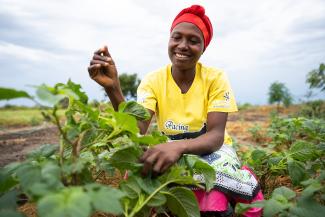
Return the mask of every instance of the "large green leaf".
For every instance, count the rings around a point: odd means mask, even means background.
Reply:
[[[120,170],[131,170],[135,171],[139,170],[142,166],[143,165],[139,163],[139,158],[142,154],[142,150],[138,147],[134,146],[128,146],[119,149],[113,152],[113,153],[109,160],[110,164],[116,168]]]
[[[15,210],[17,207],[17,192],[16,190],[12,190],[12,191],[7,192],[4,194],[0,196],[0,210],[4,209],[8,209]]]
[[[300,162],[292,159],[288,159],[288,168],[289,174],[293,184],[296,185],[297,185],[302,181],[307,178],[307,175],[306,170],[303,163]]]
[[[200,217],[200,213],[197,201],[192,191],[186,188],[180,187],[173,187],[175,188],[171,188],[168,192],[163,192],[167,198],[167,206],[170,211],[174,214],[179,217]]]
[[[274,195],[276,194],[284,196],[285,198],[289,200],[295,198],[296,194],[294,191],[284,186],[281,187],[277,188],[273,191],[272,195],[273,194]]]
[[[44,162],[41,166],[41,178],[38,182],[32,183],[28,189],[28,190],[33,196],[40,197],[48,194],[63,188],[63,184],[61,181],[61,170],[59,166],[53,162],[49,161],[46,162]]]
[[[164,205],[166,203],[167,199],[165,195],[161,193],[158,193],[156,194],[151,198],[147,204],[147,206],[154,207],[158,207]]]
[[[115,111],[114,116],[116,120],[116,128],[118,128],[120,132],[125,131],[132,133],[133,134],[137,134],[139,133],[139,129],[137,125],[137,122],[135,118],[127,114],[123,113],[116,112]]]
[[[120,200],[125,194],[122,192],[116,189],[111,188],[111,187],[93,183],[93,184],[86,185],[85,188],[91,200],[91,203],[95,210],[118,215],[123,213],[123,210],[121,205]]]
[[[0,87],[0,101],[3,100],[9,100],[19,98],[32,98],[27,92],[23,91],[21,91],[9,88]]]
[[[11,173],[5,168],[0,168],[0,194],[9,190],[13,187],[18,184],[17,180],[13,178]]]
[[[206,187],[206,191],[210,191],[214,186],[214,184],[216,177],[216,173],[213,167],[212,167],[206,162],[196,156],[189,156],[189,158],[193,158],[196,159],[192,169],[194,169],[194,172],[200,174],[202,174],[204,177]]]
[[[293,159],[297,160],[298,161],[305,162],[309,160],[311,160],[317,156],[315,152],[316,147],[315,145],[305,141],[296,141],[291,147],[289,153]]]
[[[70,89],[78,96],[80,101],[85,104],[87,103],[88,99],[88,97],[85,92],[81,91],[81,85],[77,84],[73,82],[69,79],[69,81],[68,81],[66,86]]]
[[[123,192],[126,193],[129,198],[134,199],[138,198],[141,192],[141,189],[137,181],[136,180],[135,176],[129,176],[127,180],[125,180],[120,183],[120,187]]]
[[[67,96],[63,95],[58,95],[55,93],[55,89],[43,84],[43,85],[38,86],[36,92],[37,97],[43,102],[50,106],[54,106],[55,105],[59,102],[64,98]]]
[[[80,187],[69,187],[71,188],[66,188],[59,192],[58,193],[50,194],[44,197],[37,203],[37,207],[38,213],[40,217],[77,217],[75,216],[82,217],[88,217],[91,213],[92,209],[91,208],[91,200],[88,194]]]
[[[152,178],[149,176],[144,177],[136,176],[135,175],[135,179],[142,190],[148,194],[150,194],[154,192],[155,190],[161,186],[161,184],[158,179],[154,178]]]
[[[17,211],[13,210],[3,209],[5,210],[0,210],[0,217],[26,217],[25,215]]]
[[[263,202],[264,203],[263,216],[268,217],[273,217],[277,214],[284,210],[289,208],[290,206],[287,202],[283,196],[282,197],[278,195],[277,196],[278,198],[276,199],[272,198],[268,200]]]
[[[27,191],[33,184],[38,183],[41,181],[41,169],[40,165],[36,164],[34,164],[30,162],[31,163],[25,163],[20,165],[16,172],[16,174],[17,176],[20,184],[24,191]]]
[[[119,112],[123,112],[133,116],[137,119],[140,120],[147,120],[150,118],[150,114],[146,108],[145,108],[141,105],[134,101],[130,101],[128,102],[124,102],[120,103],[118,110]]]
[[[27,157],[31,159],[36,159],[47,158],[54,154],[58,149],[58,145],[49,144],[46,144],[42,145],[38,148],[28,153]]]

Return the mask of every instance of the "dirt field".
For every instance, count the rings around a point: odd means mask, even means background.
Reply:
[[[41,126],[20,127],[0,129],[0,167],[1,167],[12,162],[23,160],[25,155],[31,150],[43,144],[57,144],[59,141],[58,132],[55,126],[46,124],[39,125]],[[263,128],[267,128],[270,112],[274,110],[274,107],[266,106],[264,107],[260,107],[249,109],[235,113],[229,114],[227,126],[228,133],[240,144],[243,144],[243,149],[245,144],[255,144],[248,130],[248,129],[258,124]],[[284,110],[283,114],[291,113],[297,109],[293,108],[290,110]]]
[[[1,167],[12,162],[23,160],[25,155],[30,151],[35,148],[43,144],[57,144],[59,140],[58,132],[55,126],[49,125],[44,124],[44,125],[32,127],[26,127],[13,129],[3,130],[0,131],[0,167]]]

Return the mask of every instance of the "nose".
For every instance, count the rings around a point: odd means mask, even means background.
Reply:
[[[188,48],[188,43],[186,39],[182,39],[184,40],[181,40],[178,46],[179,49],[183,50],[187,50]]]

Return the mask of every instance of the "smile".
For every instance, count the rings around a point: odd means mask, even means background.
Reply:
[[[184,59],[190,58],[190,56],[184,54],[176,53],[175,55],[177,58]]]

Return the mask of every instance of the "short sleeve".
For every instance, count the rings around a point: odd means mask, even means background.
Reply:
[[[151,77],[146,76],[140,83],[140,84],[137,90],[137,102],[146,108],[151,110],[156,113],[157,99],[155,92],[153,88],[154,87],[153,80],[149,78]]]
[[[235,99],[234,94],[230,86],[228,79],[225,74],[224,72],[219,72],[214,75],[214,76],[211,82],[212,82],[209,89],[208,98],[208,112],[234,112],[238,111]]]

